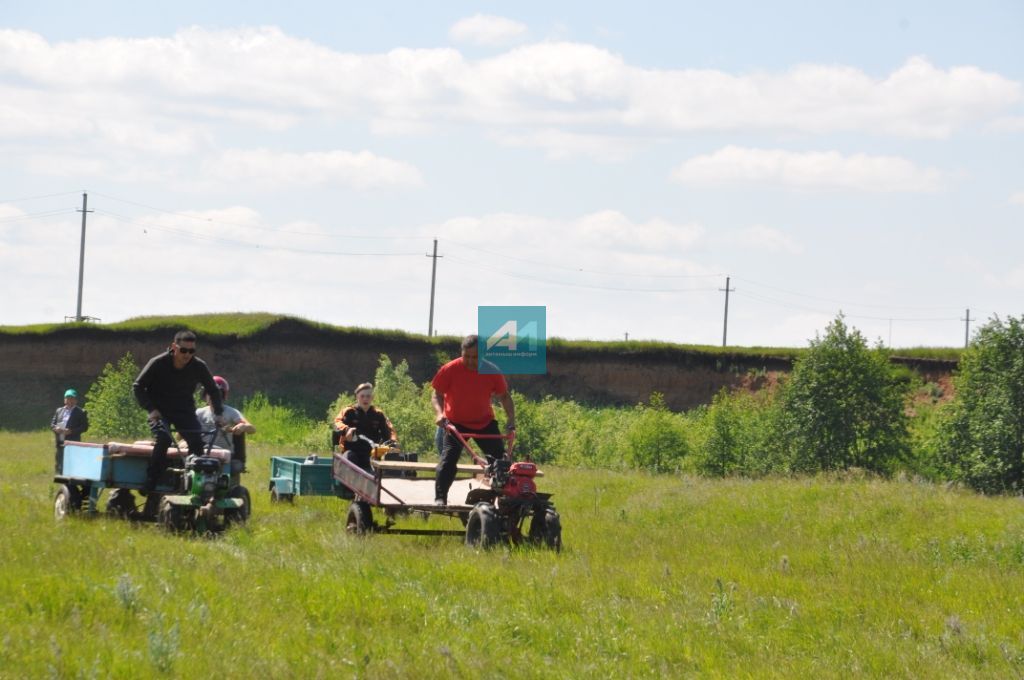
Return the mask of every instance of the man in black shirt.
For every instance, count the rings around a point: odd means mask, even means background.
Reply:
[[[196,335],[190,331],[184,330],[177,333],[168,351],[152,358],[142,370],[133,385],[134,394],[139,405],[149,412],[149,423],[155,442],[147,473],[145,492],[151,492],[156,486],[166,468],[166,454],[171,442],[168,425],[173,425],[185,440],[191,453],[200,454],[204,448],[200,427],[196,414],[194,395],[197,384],[203,385],[211,396],[215,420],[219,423],[223,410],[221,394],[206,363],[195,356]]]

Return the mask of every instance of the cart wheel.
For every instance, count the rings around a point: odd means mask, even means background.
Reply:
[[[561,551],[561,531],[560,516],[551,506],[535,511],[531,522],[529,536],[530,543],[538,544],[542,543],[547,547],[557,552]]]
[[[136,510],[135,499],[130,489],[114,489],[109,496],[106,506],[106,512],[108,516],[124,519],[129,519]]]
[[[543,537],[545,545],[556,552],[560,552],[562,545],[562,531],[559,514],[552,508],[548,508],[545,513],[545,525]]]
[[[61,485],[58,489],[54,504],[54,516],[56,520],[61,520],[70,514],[74,514],[80,509],[81,503],[81,497],[76,487],[67,485]]]
[[[498,519],[493,505],[486,503],[478,503],[470,512],[467,519],[465,541],[467,546],[489,549],[499,542],[499,532]]]
[[[350,505],[347,516],[346,523],[346,528],[349,533],[362,535],[372,531],[373,525],[372,510],[368,503],[361,501],[353,501]]]
[[[283,502],[294,503],[294,494],[283,494],[279,493],[276,487],[271,489],[270,499],[272,503],[279,503]]]
[[[230,520],[245,524],[251,515],[251,500],[249,492],[245,486],[236,486],[229,491],[228,496],[230,498],[243,499],[243,506],[238,510],[233,510],[230,514]]]
[[[182,508],[174,505],[165,497],[161,502],[157,520],[166,530],[172,533],[177,533],[183,531],[187,528],[187,522]]]

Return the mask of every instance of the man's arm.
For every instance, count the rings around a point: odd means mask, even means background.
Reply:
[[[139,373],[131,387],[139,406],[149,412],[152,417],[157,408],[150,395],[150,388],[157,376],[157,360],[161,356],[155,356],[150,359],[150,363],[146,364]],[[157,415],[159,418],[160,414],[158,411]]]
[[[219,386],[214,382],[212,374],[205,362],[201,362],[194,360],[193,363],[197,366],[199,381],[210,396],[214,415],[220,417],[223,413],[223,401]]]
[[[256,432],[256,428],[239,412],[239,420],[231,429],[232,434],[252,434]]]
[[[504,410],[507,418],[506,425],[506,430],[511,431],[516,429],[515,422],[515,410],[514,403],[509,392],[505,392],[504,394],[498,395],[498,399]]]
[[[79,407],[77,409],[78,417],[75,426],[72,428],[69,420],[69,427],[68,429],[72,431],[71,433],[75,435],[80,435],[89,429],[89,423],[87,411]]]
[[[444,394],[435,389],[434,388],[431,399],[431,402],[435,411],[435,424],[441,425],[445,417],[444,414]]]

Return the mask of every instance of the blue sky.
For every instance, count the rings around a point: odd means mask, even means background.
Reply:
[[[547,305],[550,334],[577,338],[645,338],[707,344],[721,343],[724,277],[731,276],[730,344],[801,346],[841,310],[869,337],[897,346],[961,344],[965,307],[974,318],[1021,313],[1024,296],[1024,143],[1024,6],[1019,3],[581,3],[179,3],[144,13],[129,3],[0,3],[0,286],[20,293],[0,302],[0,324],[53,322],[75,312],[81,191],[91,194],[83,313],[109,321],[146,314],[260,310],[295,314],[330,323],[426,331],[432,238],[440,241],[436,327],[444,333],[472,332],[478,304]]]

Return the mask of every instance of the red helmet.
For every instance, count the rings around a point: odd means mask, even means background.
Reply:
[[[222,397],[226,397],[226,393],[227,394],[230,388],[228,381],[224,378],[220,376],[213,376],[213,380],[218,387],[221,393]]]

